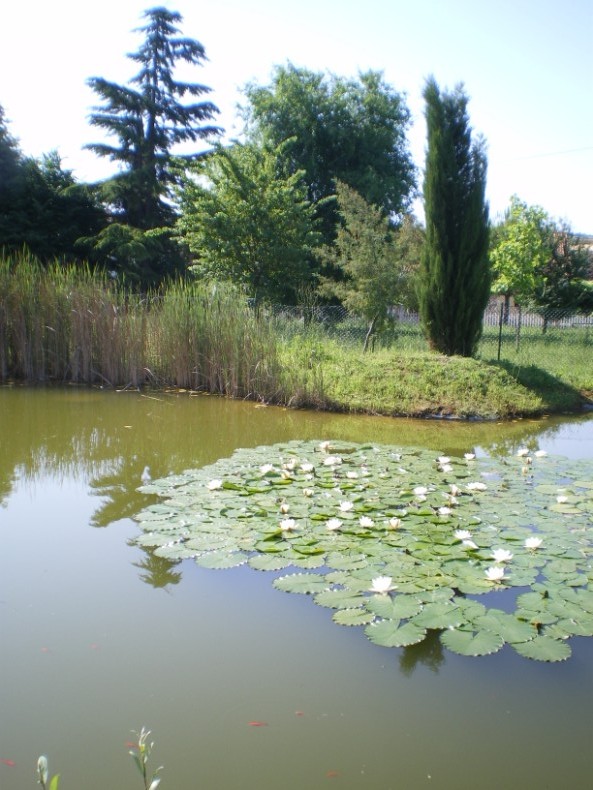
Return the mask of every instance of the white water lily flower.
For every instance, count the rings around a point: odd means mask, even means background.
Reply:
[[[456,497],[462,494],[462,490],[456,485],[451,483],[450,488],[450,492],[451,496]]]
[[[442,465],[445,464],[449,464],[451,459],[447,456],[440,456],[437,460],[438,463]]]
[[[486,569],[485,574],[488,581],[496,582],[500,582],[504,577],[505,571],[503,567],[497,566]]]
[[[312,463],[308,462],[305,462],[301,463],[300,468],[304,473],[309,473],[313,471],[314,470],[314,466]]]
[[[364,528],[365,527],[370,527],[374,526],[374,520],[367,516],[362,516],[359,520],[360,526]]]
[[[468,530],[459,529],[454,532],[454,537],[459,540],[464,540],[469,539],[472,537],[472,533]]]
[[[220,490],[222,488],[223,484],[222,480],[218,479],[213,479],[208,482],[207,487],[210,491]]]
[[[556,497],[556,500],[558,504],[563,504],[568,502],[568,497],[564,495],[560,495]]]
[[[280,521],[280,529],[284,532],[293,531],[296,527],[296,520],[293,518],[287,518]]]
[[[547,452],[544,450],[538,450],[536,451],[535,451],[534,455],[539,458],[539,457],[543,457],[547,456]]]
[[[445,464],[441,465],[440,470],[445,473],[452,472],[454,467],[450,464]]]
[[[524,447],[521,447],[517,452],[517,456],[519,457],[523,457],[529,455],[529,449]]]
[[[326,528],[331,531],[334,531],[339,530],[342,525],[342,521],[340,519],[334,518],[330,518],[326,523]]]
[[[446,506],[441,506],[443,507],[439,507],[438,511],[439,515],[443,516],[447,516],[453,513],[453,511],[450,507]]]
[[[413,491],[414,495],[418,497],[427,495],[428,489],[429,488],[422,486],[418,486],[413,489]]]
[[[448,495],[447,497],[447,501],[449,506],[454,507],[458,505],[459,501],[457,497],[452,495]]]
[[[498,563],[509,561],[513,558],[513,554],[509,551],[505,549],[495,549],[492,554],[492,558]]]
[[[295,469],[296,465],[296,461],[295,459],[291,459],[283,464],[283,468],[289,471],[293,471]]]
[[[354,504],[350,501],[342,501],[339,506],[340,511],[345,512],[351,511],[354,507]]]
[[[401,519],[396,517],[391,517],[388,523],[390,529],[397,529],[402,526],[400,525],[402,524]]]
[[[534,550],[538,548],[542,545],[543,541],[540,537],[530,537],[525,540],[524,547],[530,550]]]
[[[468,461],[475,460],[476,456],[475,453],[467,452],[465,453],[464,454],[464,458]]]
[[[332,444],[328,441],[324,441],[319,444],[319,449],[324,452],[328,451],[331,445]]]
[[[478,548],[477,544],[472,540],[468,539],[464,539],[461,544],[466,548],[474,550],[477,550]]]
[[[348,471],[347,474],[347,478],[352,479],[356,479],[359,477],[358,472],[354,471]]]
[[[274,466],[271,464],[265,464],[261,466],[260,467],[260,472],[262,475],[266,475],[270,472],[274,471]]]
[[[314,493],[314,490],[309,488],[304,488],[303,491],[303,495],[307,497],[312,497]]]
[[[470,490],[475,491],[481,491],[486,490],[487,487],[485,483],[481,482],[473,482],[467,484],[467,488]]]
[[[283,515],[284,514],[288,513],[290,509],[290,505],[286,502],[282,502],[280,505],[280,511]]]
[[[327,466],[334,466],[342,464],[342,458],[338,456],[336,456],[330,455],[325,458],[323,463]]]
[[[372,579],[370,591],[377,594],[386,595],[395,588],[392,582],[392,577],[388,576],[379,576]]]

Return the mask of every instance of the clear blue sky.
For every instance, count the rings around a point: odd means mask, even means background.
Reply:
[[[489,162],[488,197],[493,218],[505,210],[513,193],[529,203],[541,205],[552,217],[566,219],[576,232],[593,232],[593,0],[318,0],[100,0],[6,0],[0,16],[0,102],[24,154],[38,156],[55,148],[80,180],[89,180],[109,175],[114,166],[81,149],[85,143],[101,140],[100,131],[88,125],[88,115],[97,98],[84,83],[92,75],[124,84],[135,72],[135,64],[124,56],[138,48],[142,37],[132,32],[145,9],[160,4],[183,14],[182,33],[203,43],[210,62],[188,76],[213,88],[212,99],[222,111],[219,121],[233,137],[241,131],[235,104],[241,100],[240,88],[247,82],[268,83],[273,66],[288,62],[350,78],[367,69],[381,70],[394,89],[405,93],[415,123],[408,137],[416,164],[423,167],[425,144],[422,91],[426,76],[433,74],[443,89],[462,81],[470,98],[469,110],[473,128],[487,138]]]

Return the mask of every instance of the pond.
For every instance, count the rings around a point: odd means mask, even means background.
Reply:
[[[436,637],[410,648],[382,648],[368,641],[360,627],[344,628],[332,623],[331,610],[313,605],[309,595],[287,595],[271,586],[276,574],[243,567],[226,570],[199,568],[191,559],[173,563],[133,544],[140,531],[133,517],[155,498],[137,491],[145,465],[156,478],[209,464],[240,449],[295,439],[368,442],[423,447],[451,456],[512,454],[523,446],[590,461],[593,474],[593,416],[495,424],[413,421],[292,411],[187,394],[1,389],[0,395],[0,787],[4,790],[34,788],[37,755],[48,754],[51,772],[62,774],[61,787],[94,790],[143,786],[125,746],[143,725],[152,730],[154,767],[164,765],[161,787],[277,790],[332,787],[369,790],[558,787],[588,787],[593,766],[590,713],[593,708],[593,638],[571,638],[572,658],[560,663],[531,662],[506,647],[493,656],[469,658],[444,650]]]

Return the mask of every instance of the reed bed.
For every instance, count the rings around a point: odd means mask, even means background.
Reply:
[[[45,268],[27,254],[16,257],[0,258],[0,380],[30,383],[75,383],[116,387],[169,386],[271,402],[283,402],[284,390],[276,339],[268,323],[251,310],[242,296],[232,287],[182,282],[174,283],[160,293],[143,296],[131,294],[107,276],[84,267],[69,267],[55,263]]]
[[[340,335],[334,337],[326,325],[299,326],[282,315],[252,309],[242,293],[228,285],[178,280],[156,294],[134,295],[108,276],[85,267],[43,266],[27,255],[0,259],[0,382],[73,383],[117,388],[168,387],[297,407],[407,415],[455,415],[505,418],[548,411],[576,411],[592,399],[593,385],[589,335],[584,344],[567,347],[574,330],[565,328],[560,338],[550,332],[529,344],[522,342],[520,351],[506,343],[500,361],[492,356],[493,342],[484,336],[479,360],[441,359],[415,346],[425,342],[416,328],[393,345],[365,355]],[[525,351],[538,348],[536,359]]]

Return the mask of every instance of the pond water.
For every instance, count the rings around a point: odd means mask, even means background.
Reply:
[[[0,389],[0,787],[4,790],[34,788],[37,755],[48,754],[51,772],[60,772],[62,789],[111,790],[143,786],[125,747],[143,724],[151,729],[154,741],[153,766],[164,765],[162,789],[268,790],[336,787],[375,790],[434,788],[450,790],[589,787],[592,768],[593,639],[573,638],[570,661],[551,664],[524,660],[507,647],[490,657],[465,658],[443,650],[437,638],[406,649],[385,649],[369,643],[359,628],[342,628],[331,622],[331,610],[314,606],[308,596],[287,595],[272,588],[274,574],[243,567],[225,571],[200,569],[193,561],[169,563],[132,544],[139,530],[132,517],[153,499],[136,491],[146,464],[156,478],[209,463],[237,449],[293,439],[332,439],[422,446],[447,455],[512,453],[521,446],[590,460],[593,476],[593,416],[497,424],[426,422],[288,411],[199,395]]]

